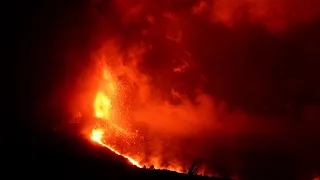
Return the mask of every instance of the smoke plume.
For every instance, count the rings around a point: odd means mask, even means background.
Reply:
[[[85,3],[80,19],[86,18],[86,24],[76,28],[71,28],[70,32],[77,41],[84,45],[80,48],[74,47],[75,42],[65,45],[71,62],[83,65],[72,77],[77,77],[77,81],[71,84],[69,100],[72,113],[91,110],[96,74],[95,67],[97,62],[103,62],[109,66],[122,84],[123,102],[124,112],[131,124],[139,129],[149,143],[141,145],[146,159],[156,157],[164,164],[170,164],[172,160],[182,164],[190,163],[195,159],[201,159],[208,172],[228,176],[235,176],[248,179],[266,179],[311,177],[319,168],[319,144],[316,140],[320,133],[316,132],[319,127],[319,93],[317,60],[320,56],[318,49],[320,42],[320,3],[315,0],[304,1],[300,0],[196,0],[116,0],[112,1],[94,0]],[[86,55],[81,57],[75,55],[81,50]]]

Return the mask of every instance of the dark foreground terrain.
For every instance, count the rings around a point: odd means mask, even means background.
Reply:
[[[220,178],[212,178],[208,177],[182,174],[163,170],[140,169],[129,164],[126,159],[113,153],[107,149],[89,141],[89,140],[80,135],[61,133],[62,132],[39,133],[39,132],[32,135],[35,138],[29,139],[30,135],[20,137],[25,140],[21,145],[21,151],[14,152],[16,155],[14,159],[11,163],[17,171],[17,173],[11,173],[11,177],[15,176],[27,178],[56,179],[120,179],[124,178],[137,179],[163,179],[168,178],[175,179],[179,178],[186,179],[205,179],[220,180]]]

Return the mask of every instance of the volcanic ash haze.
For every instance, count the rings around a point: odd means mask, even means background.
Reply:
[[[96,0],[87,2],[82,10],[85,15],[87,24],[70,30],[70,34],[85,42],[85,54],[91,57],[89,65],[82,68],[84,73],[79,73],[70,93],[68,107],[72,113],[93,114],[95,99],[102,86],[114,83],[116,88],[111,99],[112,115],[107,119],[133,133],[137,131],[137,137],[126,139],[133,148],[123,148],[123,142],[114,142],[113,146],[120,149],[131,157],[140,159],[145,164],[160,164],[163,168],[175,165],[183,168],[195,159],[200,159],[204,165],[207,173],[216,173],[226,176],[266,179],[311,177],[319,168],[319,156],[316,152],[320,150],[317,142],[319,123],[319,86],[316,82],[319,75],[316,58],[320,57],[318,48],[320,44],[319,21],[320,6],[319,1],[281,0],[217,0],[213,1],[169,0],[158,1],[152,0],[124,0],[106,1]],[[76,64],[88,59],[77,56],[79,49],[65,45],[70,59]],[[112,82],[103,81],[103,69],[110,73]],[[77,19],[82,22],[83,15]]]

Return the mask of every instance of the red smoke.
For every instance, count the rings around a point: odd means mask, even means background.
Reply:
[[[261,23],[272,30],[283,30],[291,27],[299,23],[306,23],[310,22],[316,18],[319,14],[319,1],[313,0],[307,2],[299,0],[262,0],[258,1],[252,0],[215,0],[217,1],[212,1],[213,3],[211,11],[211,19],[216,22],[220,21],[229,25],[237,22],[239,18],[243,18],[243,14],[247,16],[248,20],[254,23]]]
[[[83,43],[84,57],[75,56],[80,49],[72,43],[65,45],[73,64],[84,64],[82,73],[77,73],[78,80],[68,85],[73,87],[68,98],[70,108],[72,113],[76,114],[80,111],[90,113],[98,79],[95,67],[97,59],[103,59],[113,69],[115,74],[129,88],[127,100],[131,105],[126,110],[133,126],[138,127],[150,143],[142,144],[146,158],[153,154],[162,155],[160,161],[170,164],[172,160],[186,164],[200,158],[210,172],[228,176],[236,176],[246,178],[273,179],[277,177],[288,178],[298,178],[303,175],[313,175],[319,166],[319,148],[316,140],[319,135],[316,131],[319,127],[319,114],[318,87],[315,83],[319,74],[316,64],[316,57],[320,57],[317,48],[320,44],[319,23],[320,3],[315,0],[305,2],[301,0],[217,0],[213,1],[171,0],[122,0],[108,1],[96,0],[88,2],[82,10],[84,15],[77,18],[87,23],[70,31],[74,38]]]

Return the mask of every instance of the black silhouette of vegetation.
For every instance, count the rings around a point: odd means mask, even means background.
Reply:
[[[196,165],[196,161],[195,159],[189,168],[187,174],[190,175],[197,175],[198,174],[197,171],[198,169]]]

